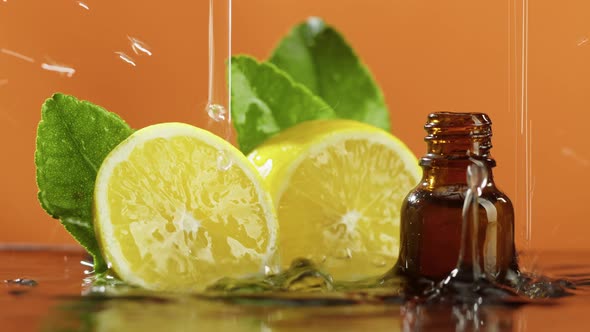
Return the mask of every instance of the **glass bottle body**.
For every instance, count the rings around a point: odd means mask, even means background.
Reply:
[[[470,280],[475,277],[470,271],[481,271],[485,276],[494,280],[502,280],[510,270],[517,271],[517,264],[514,242],[514,211],[510,199],[496,187],[492,173],[495,162],[489,155],[491,144],[491,123],[485,114],[456,113],[435,113],[430,115],[425,129],[430,133],[426,138],[428,149],[427,153],[420,161],[423,171],[423,178],[416,188],[409,193],[403,203],[401,213],[401,231],[400,252],[396,268],[399,272],[412,278],[424,277],[436,281],[444,279],[455,269],[463,274],[461,278]],[[469,188],[467,179],[468,175],[467,168],[476,162],[486,175],[477,188],[476,205],[469,205],[465,198]],[[474,218],[473,209],[477,210]]]
[[[398,266],[404,274],[414,277],[424,277],[434,280],[442,280],[457,266],[460,254],[462,239],[462,215],[467,185],[465,181],[467,162],[464,167],[451,168],[425,167],[423,180],[405,199],[401,212],[401,245]],[[496,279],[502,279],[508,270],[516,270],[516,263],[514,243],[514,213],[512,204],[507,196],[496,188],[494,182],[489,179],[487,185],[482,189],[478,209],[478,236],[476,240],[479,248],[479,264],[485,274]],[[467,235],[462,263],[468,270],[473,263],[473,258],[470,252],[472,238]]]

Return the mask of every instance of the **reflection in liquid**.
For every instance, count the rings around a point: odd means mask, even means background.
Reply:
[[[518,303],[498,305],[480,304],[426,303],[415,297],[401,298],[398,280],[378,289],[368,290],[346,291],[346,285],[334,284],[336,290],[322,290],[309,293],[295,292],[269,293],[253,292],[236,296],[219,293],[188,295],[150,293],[108,280],[104,283],[81,286],[86,268],[78,262],[88,259],[83,252],[35,250],[0,250],[0,281],[21,278],[34,279],[39,283],[35,288],[0,282],[0,306],[3,331],[43,330],[48,331],[127,331],[139,329],[143,332],[156,331],[324,331],[328,330],[349,331],[429,331],[433,330],[454,331],[537,331],[550,326],[564,330],[584,329],[585,324],[574,318],[584,316],[590,309],[590,294],[587,290],[590,280],[590,253],[580,252],[539,256],[543,272],[557,278],[565,278],[573,281],[573,296],[525,305]],[[295,281],[296,285],[319,280],[317,276],[309,279],[301,275]]]

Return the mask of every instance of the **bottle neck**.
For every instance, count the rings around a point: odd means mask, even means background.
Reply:
[[[475,138],[464,137],[451,139],[439,139],[426,137],[427,147],[427,153],[420,159],[420,165],[424,167],[438,167],[461,168],[465,169],[470,163],[472,159],[480,160],[488,165],[490,169],[496,166],[496,162],[491,156],[490,152],[491,146],[491,137]]]
[[[422,185],[431,188],[442,186],[453,185],[467,186],[467,168],[473,162],[468,159],[466,160],[439,161],[434,165],[422,165],[423,171]],[[486,178],[488,186],[493,186],[494,182],[492,170],[492,164],[486,161],[482,164],[486,166]],[[488,159],[492,161],[494,159]]]
[[[491,122],[488,116],[482,113],[443,113],[434,113],[429,115],[425,128],[427,135],[425,139],[427,146],[427,153],[421,158],[420,163],[424,170],[424,182],[430,184],[467,184],[467,169],[471,164],[476,164],[486,168],[488,176],[488,183],[492,183],[491,175],[491,169],[495,166],[495,162],[490,153],[492,146],[491,139],[492,135]]]

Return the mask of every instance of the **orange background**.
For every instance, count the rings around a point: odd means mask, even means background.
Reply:
[[[590,2],[580,0],[558,3],[548,0],[533,1],[530,7],[528,33],[528,108],[527,135],[520,135],[520,47],[520,31],[519,0],[472,1],[466,0],[427,1],[341,0],[234,0],[233,41],[234,53],[248,53],[263,60],[290,27],[311,15],[322,17],[342,31],[375,75],[386,96],[391,112],[393,132],[408,144],[418,156],[424,152],[422,127],[428,113],[436,110],[488,112],[494,122],[494,153],[499,165],[495,172],[497,181],[516,203],[518,238],[520,248],[567,249],[590,248],[586,240],[590,227],[585,217],[590,158],[584,139],[589,116],[590,48]],[[166,121],[183,121],[207,128],[204,110],[207,99],[207,1],[83,1],[91,10],[85,10],[76,1],[64,0],[42,1],[0,1],[0,48],[14,51],[35,59],[32,63],[0,52],[0,138],[2,162],[0,172],[0,198],[3,204],[0,220],[0,243],[74,244],[58,223],[43,212],[37,201],[33,158],[36,126],[40,117],[40,104],[54,92],[61,91],[91,101],[119,114],[135,128]],[[75,67],[76,73],[70,78],[40,68],[43,61],[53,61]],[[133,36],[145,42],[153,52],[153,56],[137,55],[131,51],[127,36]],[[532,199],[532,224],[530,240],[526,240],[525,196],[526,186]],[[135,59],[137,66],[131,66],[117,57],[115,51],[123,51]],[[529,146],[530,163],[524,163],[525,146]]]

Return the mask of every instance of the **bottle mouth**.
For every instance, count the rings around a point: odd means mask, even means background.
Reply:
[[[491,124],[492,125],[490,117],[484,113],[466,113],[444,112],[436,112],[428,115],[427,122],[424,127],[427,133],[425,141],[436,140],[471,139],[480,139],[491,138],[492,134]]]

